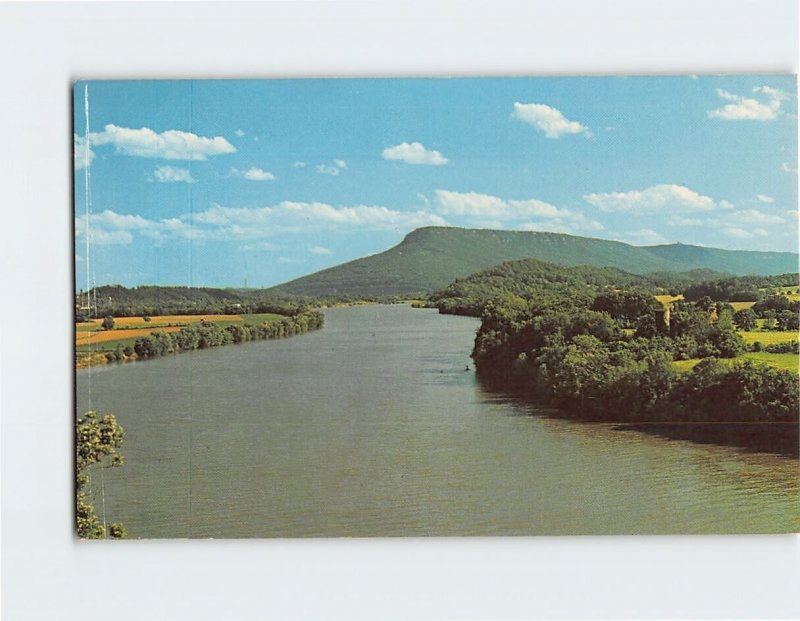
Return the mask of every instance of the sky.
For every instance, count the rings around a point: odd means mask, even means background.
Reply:
[[[430,225],[560,232],[643,245],[682,243],[730,249],[798,251],[797,140],[797,83],[792,75],[522,78],[86,81],[74,86],[75,243],[76,289],[103,284],[266,287],[389,248],[415,228]]]

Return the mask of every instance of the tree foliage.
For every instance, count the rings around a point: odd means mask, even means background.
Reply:
[[[77,419],[76,428],[76,515],[78,536],[82,538],[95,539],[108,537],[117,538],[124,537],[126,533],[124,526],[115,523],[105,527],[91,502],[91,489],[90,468],[116,467],[122,465],[124,459],[119,450],[123,444],[124,431],[113,414],[107,414],[101,417],[94,411],[89,411]]]
[[[734,358],[745,351],[745,344],[735,328],[732,308],[707,300],[698,303],[683,301],[673,304],[669,334],[659,334],[651,311],[637,317],[633,335],[621,329],[633,314],[621,313],[627,299],[637,302],[637,296],[605,295],[596,299],[591,308],[579,298],[545,294],[534,300],[508,294],[495,297],[486,306],[472,352],[480,375],[527,392],[548,403],[580,416],[605,420],[649,421],[710,419],[766,421],[789,420],[798,411],[797,377],[789,372],[750,363],[701,363],[693,373],[678,372],[672,361],[694,358]],[[648,305],[632,303],[629,308],[645,311]]]

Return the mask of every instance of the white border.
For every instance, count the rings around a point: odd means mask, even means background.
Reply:
[[[3,302],[0,306],[0,411],[2,415],[2,610],[4,619],[113,619],[478,618],[735,618],[800,617],[800,543],[797,537],[525,538],[521,539],[133,542],[92,545],[71,538],[71,456],[66,441],[71,429],[71,243],[70,82],[76,78],[487,75],[622,73],[797,72],[797,9],[795,0],[618,0],[614,1],[568,0],[561,2],[411,2],[180,3],[0,4],[2,163],[0,244]]]

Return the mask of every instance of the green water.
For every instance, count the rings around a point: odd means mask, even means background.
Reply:
[[[104,488],[106,519],[125,523],[131,537],[259,537],[568,534],[788,532],[800,530],[798,461],[782,456],[665,439],[647,434],[552,418],[521,402],[482,390],[472,371],[465,371],[478,321],[404,306],[365,306],[327,310],[324,330],[285,340],[253,343],[80,371],[77,375],[77,407],[115,413],[126,431],[124,467],[92,473],[95,503],[103,511],[98,489]]]

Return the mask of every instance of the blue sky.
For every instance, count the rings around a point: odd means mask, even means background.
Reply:
[[[645,245],[677,242],[734,249],[797,251],[797,108],[795,79],[788,75],[651,77],[187,81],[91,81],[74,85],[76,248],[77,288],[86,288],[87,182],[90,189],[89,239],[91,278],[97,284],[227,286],[268,286],[388,248],[416,227],[432,225],[555,231]],[[91,133],[86,141],[86,91]]]

